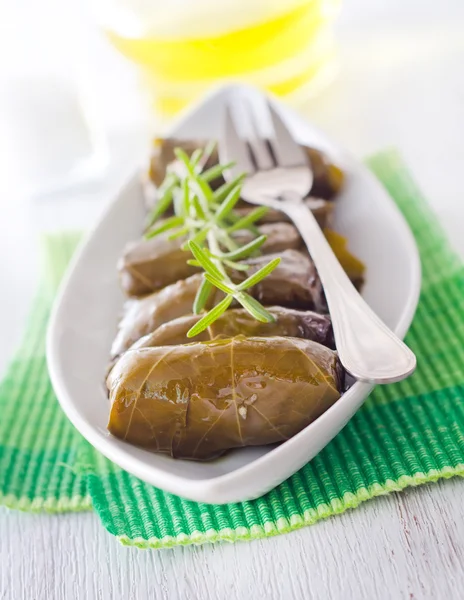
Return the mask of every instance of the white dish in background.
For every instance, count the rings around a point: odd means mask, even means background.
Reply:
[[[252,447],[231,451],[219,459],[203,463],[176,459],[137,448],[110,435],[106,429],[109,413],[109,403],[103,384],[111,343],[115,335],[124,300],[117,278],[116,263],[125,243],[140,236],[145,213],[139,175],[137,172],[111,204],[99,223],[87,238],[74,258],[63,283],[50,320],[47,342],[47,354],[50,376],[61,406],[73,424],[95,448],[124,469],[147,482],[170,492],[193,500],[210,503],[234,502],[257,498],[290,476],[317,454],[343,427],[365,400],[372,389],[371,385],[357,382],[324,414],[294,437],[276,447]],[[319,131],[290,110],[272,100],[299,141],[323,149],[346,172],[346,183],[336,202],[335,229],[349,238],[349,248],[366,263],[367,269],[363,296],[382,319],[399,337],[404,337],[414,315],[420,291],[420,261],[413,237],[401,214],[384,189],[363,164],[355,160]],[[168,134],[180,138],[216,138],[219,133],[224,104],[238,94],[256,95],[256,91],[245,86],[234,85],[222,88],[206,98],[180,118]]]

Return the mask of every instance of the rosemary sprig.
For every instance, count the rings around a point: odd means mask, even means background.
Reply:
[[[181,148],[175,148],[175,154],[182,167],[175,172],[169,172],[159,189],[159,198],[147,221],[146,240],[163,233],[169,233],[169,239],[188,238],[182,247],[194,256],[186,262],[203,269],[203,279],[193,304],[193,312],[198,315],[207,307],[215,287],[225,294],[224,298],[207,312],[187,333],[188,337],[193,337],[211,325],[235,301],[244,307],[254,318],[262,322],[270,322],[275,319],[261,304],[246,291],[267,277],[279,264],[281,258],[276,258],[240,283],[233,282],[230,271],[247,271],[250,265],[240,262],[256,253],[266,240],[266,236],[257,234],[256,223],[266,212],[266,207],[258,207],[243,217],[234,210],[240,196],[244,174],[213,191],[209,183],[224,173],[232,164],[216,165],[204,171],[200,170],[215,147],[210,145],[204,150],[195,151],[190,158]],[[240,247],[233,235],[237,230],[249,229],[257,237]],[[155,223],[169,211],[172,216]]]

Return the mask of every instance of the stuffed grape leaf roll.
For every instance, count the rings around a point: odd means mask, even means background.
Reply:
[[[118,263],[118,269],[121,286],[126,295],[139,297],[156,291],[181,279],[185,279],[200,270],[187,263],[191,253],[181,250],[186,238],[169,239],[169,232],[147,240],[143,239],[127,244],[123,254]],[[259,234],[268,236],[260,250],[262,254],[276,253],[289,249],[299,249],[304,245],[303,241],[295,227],[289,223],[267,223],[259,227]],[[256,237],[248,231],[238,231],[235,236],[237,243],[242,246]]]
[[[216,457],[231,448],[268,444],[285,441],[303,429],[337,401],[343,388],[343,372],[335,352],[313,341],[281,337],[262,338],[239,336],[234,338],[185,345],[145,348],[127,351],[114,366],[107,379],[111,408],[108,429],[113,435],[130,443],[179,458],[208,459]]]
[[[143,298],[130,300],[126,304],[126,308],[111,350],[111,357],[113,358],[129,348],[135,341],[148,334],[164,323],[187,314],[191,313],[194,300],[198,289],[202,281],[202,275],[198,273],[179,281]],[[290,308],[313,310],[320,312],[327,312],[322,287],[313,262],[308,255],[295,250],[287,250],[278,255],[282,261],[267,278],[249,290],[249,293],[265,305],[278,305]],[[241,281],[258,270],[272,258],[272,254],[245,261],[251,266],[247,272],[237,271],[234,275],[237,281]]]
[[[274,318],[275,322],[265,323],[256,320],[245,309],[232,309],[225,312],[205,330],[193,338],[188,338],[187,333],[203,316],[192,314],[177,318],[162,325],[153,332],[139,339],[130,349],[159,346],[186,344],[191,342],[208,341],[213,339],[234,337],[241,334],[251,337],[266,337],[279,336],[303,338],[315,341],[330,348],[335,348],[332,326],[329,315],[318,314],[311,311],[301,311],[276,306],[266,308]]]

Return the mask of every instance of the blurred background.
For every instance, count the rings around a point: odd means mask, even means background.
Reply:
[[[400,149],[454,240],[461,243],[460,223],[454,208],[462,203],[460,179],[464,157],[464,3],[460,0],[202,0],[4,0],[0,3],[0,238],[2,301],[0,324],[7,343],[0,346],[0,367],[16,342],[37,280],[38,240],[42,232],[65,228],[88,229],[127,177],[145,161],[151,136],[164,132],[174,117],[196,98],[224,80],[244,80],[276,93],[360,157],[390,145]]]

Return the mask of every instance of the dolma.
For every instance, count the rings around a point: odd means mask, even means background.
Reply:
[[[121,288],[129,296],[141,296],[151,293],[179,280],[184,279],[199,271],[199,269],[186,263],[190,255],[181,249],[184,239],[169,240],[169,234],[162,234],[148,240],[142,239],[136,242],[132,242],[127,245],[122,256],[118,262],[117,266]]]
[[[152,149],[148,169],[142,181],[146,207],[149,211],[156,203],[158,198],[157,189],[163,182],[165,177],[169,171],[178,171],[182,166],[177,159],[174,152],[175,147],[181,147],[186,153],[190,157],[197,148],[205,148],[208,142],[204,141],[186,140],[179,140],[171,138],[155,138],[152,145]],[[218,154],[216,148],[209,157],[203,168],[205,170],[218,164]],[[217,181],[209,182],[213,189],[222,183],[222,178]]]
[[[317,149],[309,147],[305,147],[306,152],[313,172],[313,184],[310,192],[312,196],[319,197],[328,200],[333,200],[336,195],[340,192],[344,182],[344,173],[338,166],[331,162],[325,153]]]
[[[117,334],[111,348],[111,357],[114,358],[126,350],[137,340],[151,332],[164,323],[191,312],[193,303],[197,292],[202,280],[202,274],[196,274],[186,279],[179,281],[143,298],[129,300],[125,304],[123,317],[120,321]]]
[[[238,271],[232,275],[235,281],[240,281],[250,276],[274,258],[280,257],[281,261],[277,268],[258,284],[248,291],[264,305],[276,304],[281,306],[298,309],[311,310],[318,312],[327,312],[327,307],[321,283],[314,263],[308,254],[295,250],[285,250],[284,252],[250,259],[244,262],[250,266],[246,272]]]
[[[188,278],[179,281],[143,298],[129,300],[126,304],[125,313],[120,323],[118,332],[111,349],[111,357],[114,358],[129,348],[135,341],[152,332],[162,324],[191,312],[195,296],[202,280],[202,274],[198,273]],[[295,250],[287,250],[277,255],[281,257],[281,262],[270,275],[248,291],[264,305],[279,305],[285,307],[328,312],[320,281],[313,262],[308,255]],[[255,272],[275,256],[271,254],[246,261],[251,266],[246,272],[236,271],[233,276],[238,283]],[[219,293],[212,300],[220,298]]]
[[[153,332],[138,340],[130,349],[159,346],[186,344],[191,342],[208,341],[212,339],[234,337],[241,334],[251,337],[267,337],[278,336],[302,338],[312,340],[330,348],[335,348],[330,316],[307,311],[300,311],[276,306],[266,308],[276,320],[270,323],[259,322],[244,309],[231,309],[222,315],[205,330],[193,338],[188,338],[187,333],[203,316],[190,314],[168,322],[162,325]]]
[[[335,255],[348,276],[358,290],[362,287],[364,281],[365,265],[354,255],[348,250],[348,240],[340,234],[330,229],[325,229],[324,233]]]
[[[146,348],[126,352],[118,361],[107,379],[111,408],[108,429],[113,435],[130,443],[179,458],[208,459],[216,457],[231,448],[268,444],[285,441],[303,429],[337,401],[343,388],[342,370],[335,352],[313,341],[282,337],[260,338],[239,336],[230,339],[173,346]]]
[[[269,222],[258,225],[258,234],[267,236],[266,240],[260,249],[260,253],[265,255],[273,253],[281,252],[288,249],[299,249],[304,247],[304,243],[297,229],[293,224],[286,222]],[[245,229],[244,231],[238,231],[236,237],[237,243],[241,246],[255,239],[257,235]]]
[[[155,139],[147,173],[143,182],[147,208],[151,209],[157,200],[157,189],[161,184],[168,171],[178,169],[179,165],[174,153],[174,147],[180,147],[190,156],[196,148],[205,148],[208,142],[204,140],[178,140],[168,138],[164,139]],[[313,186],[310,191],[311,196],[327,200],[333,200],[343,186],[344,178],[343,171],[329,159],[327,155],[321,150],[303,145],[314,174]],[[204,167],[205,170],[219,163],[216,149],[210,156]],[[222,176],[212,183],[213,190],[223,183]]]
[[[182,245],[187,238],[169,239],[170,234],[168,232],[147,240],[141,239],[136,242],[132,242],[127,245],[117,265],[121,287],[128,296],[142,296],[153,292],[196,273],[199,269],[188,264],[189,253],[182,250]],[[260,251],[264,254],[280,252],[288,248],[293,249],[302,248],[303,242],[296,228],[289,223],[268,223],[259,227],[259,234],[268,236]],[[249,231],[238,231],[235,237],[239,246],[244,245],[257,236]]]
[[[205,149],[209,142],[204,140],[180,140],[172,138],[155,138],[152,145],[152,151],[149,164],[148,174],[148,178],[157,186],[161,185],[168,171],[175,171],[180,167],[179,162],[175,155],[174,150],[177,147],[181,147],[188,156],[190,157],[197,148]],[[219,163],[217,148],[215,148],[204,165],[204,170],[216,165]]]

